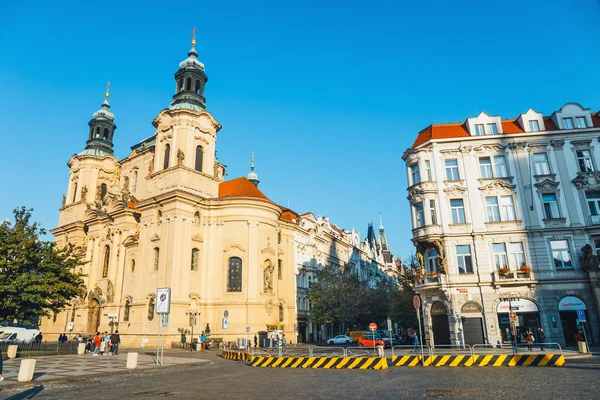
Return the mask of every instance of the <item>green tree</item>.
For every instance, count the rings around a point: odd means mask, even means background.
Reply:
[[[415,294],[413,287],[414,285],[414,273],[418,268],[418,263],[416,258],[413,254],[404,261],[404,267],[399,276],[401,286],[399,291],[396,292],[394,297],[392,300],[390,315],[393,321],[398,322],[398,325],[403,328],[418,328],[418,323],[416,311],[413,306],[413,298]]]
[[[68,304],[74,297],[83,295],[85,291],[82,275],[75,272],[77,267],[84,263],[76,256],[76,249],[71,243],[62,248],[57,247],[54,242],[41,240],[40,236],[46,233],[37,222],[31,222],[31,210],[22,207],[14,210],[14,224],[4,220],[0,225],[0,321],[4,320],[25,322],[34,321],[43,316],[49,316],[53,313],[57,313]]]

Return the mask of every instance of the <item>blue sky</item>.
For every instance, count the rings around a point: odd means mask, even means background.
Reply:
[[[13,208],[23,205],[34,208],[34,217],[48,230],[56,225],[68,174],[66,163],[72,154],[84,149],[88,120],[101,104],[106,81],[112,81],[111,104],[116,117],[115,152],[120,159],[128,154],[130,146],[153,134],[152,119],[170,103],[175,86],[173,75],[189,49],[190,29],[198,27],[198,51],[209,78],[206,90],[207,108],[223,126],[217,142],[219,160],[227,165],[228,179],[248,174],[251,150],[255,150],[261,190],[272,199],[297,211],[326,215],[339,226],[360,231],[364,238],[368,222],[377,223],[381,211],[392,251],[404,258],[413,250],[404,165],[400,157],[421,129],[432,123],[462,121],[483,111],[508,118],[532,108],[546,115],[573,100],[595,111],[600,110],[600,1],[573,1],[431,2],[276,1],[98,2],[1,2],[0,13],[0,165],[4,173],[0,193],[0,218],[10,217]]]

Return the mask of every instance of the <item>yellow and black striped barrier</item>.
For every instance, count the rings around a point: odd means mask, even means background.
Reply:
[[[539,354],[537,355],[443,355],[425,356],[421,365],[421,356],[417,355],[396,355],[392,357],[392,366],[447,366],[451,367],[464,366],[466,367],[473,366],[562,366],[565,362],[564,355],[546,354]]]
[[[286,368],[300,368],[345,369],[388,369],[387,359],[380,357],[310,357],[303,356],[297,357],[287,356],[283,357],[263,356],[253,356],[250,366],[257,367]]]
[[[250,361],[252,360],[252,356],[248,353],[244,352],[230,351],[223,351],[221,355],[222,357],[223,358],[233,360]]]

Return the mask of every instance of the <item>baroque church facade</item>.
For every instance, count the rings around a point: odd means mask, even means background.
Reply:
[[[171,308],[165,333],[167,345],[180,339],[182,329],[189,329],[188,311],[198,312],[196,332],[207,331],[214,337],[230,341],[266,330],[281,330],[295,343],[298,333],[298,278],[305,263],[300,257],[309,240],[310,231],[301,227],[302,220],[314,225],[310,217],[300,215],[272,201],[258,189],[258,178],[253,165],[249,176],[225,181],[225,166],[215,158],[216,141],[221,125],[206,109],[204,90],[208,79],[193,42],[191,50],[175,74],[176,91],[171,104],[154,119],[155,134],[132,147],[126,159],[118,160],[113,153],[113,137],[116,128],[106,92],[106,99],[89,123],[89,134],[85,149],[69,159],[69,181],[57,227],[51,231],[59,247],[69,242],[80,247],[80,256],[85,262],[79,272],[85,275],[86,294],[60,313],[42,320],[41,329],[50,339],[64,332],[88,334],[118,329],[125,345],[155,345],[159,318],[155,312],[157,288],[171,287]],[[377,255],[371,250],[359,252],[376,275],[386,276],[381,248]],[[342,266],[349,262],[352,251],[346,251],[348,261],[337,256],[339,245],[317,250],[313,257],[324,266],[334,251]],[[348,242],[353,236],[340,230],[337,240]]]

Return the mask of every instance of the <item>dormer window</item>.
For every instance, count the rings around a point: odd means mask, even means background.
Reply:
[[[475,129],[477,137],[478,136],[485,135],[485,131],[484,126],[483,124],[475,124]]]
[[[587,125],[585,117],[576,117],[575,122],[576,127],[581,129],[583,128],[587,128]]]
[[[489,134],[494,135],[498,134],[497,125],[494,123],[490,123],[489,125],[488,123],[488,128]]]
[[[564,129],[574,129],[574,127],[573,118],[564,118],[563,121],[563,125]]]
[[[539,132],[540,130],[539,126],[539,122],[536,120],[530,120],[529,123],[529,127],[531,132]]]

